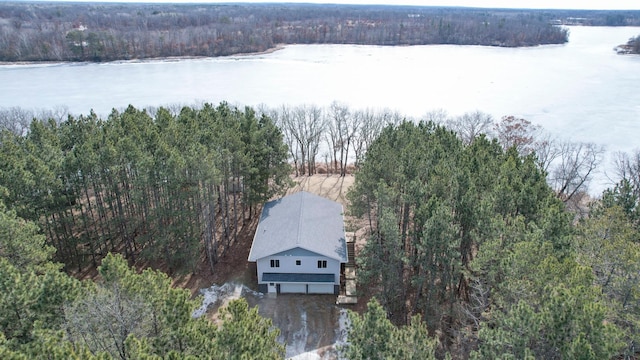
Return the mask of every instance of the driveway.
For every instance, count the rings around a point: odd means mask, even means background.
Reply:
[[[258,311],[260,315],[271,319],[276,327],[280,329],[279,341],[286,345],[286,357],[300,359],[338,359],[333,344],[344,342],[346,335],[346,322],[347,314],[346,309],[336,306],[336,295],[320,295],[280,294],[276,296],[267,295],[254,291],[239,283],[227,283],[221,286],[215,285],[200,291],[204,298],[202,307],[194,312],[194,316],[201,316],[205,314],[215,314],[220,307],[230,300],[241,297],[245,298],[251,307],[258,306]]]

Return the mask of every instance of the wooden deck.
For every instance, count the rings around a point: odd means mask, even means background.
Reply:
[[[341,286],[341,290],[336,302],[338,305],[347,304],[356,304],[358,300],[357,298],[356,281],[355,254],[354,233],[346,233],[347,241],[347,248],[348,262],[345,266],[342,276]]]
[[[345,274],[344,272],[345,279],[349,280],[350,279],[356,279],[356,274],[355,267],[349,266],[347,265],[345,268]]]

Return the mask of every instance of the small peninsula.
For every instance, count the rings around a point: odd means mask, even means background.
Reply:
[[[640,54],[640,35],[639,35],[629,39],[627,43],[616,47],[614,49],[617,53],[622,55],[627,54]]]

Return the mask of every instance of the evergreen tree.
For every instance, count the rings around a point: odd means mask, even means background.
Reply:
[[[515,243],[503,254],[486,254],[477,260],[476,265],[487,264],[485,256],[498,257],[500,274],[492,290],[492,308],[481,323],[478,333],[478,350],[472,353],[472,358],[484,359],[489,358],[503,359],[520,358],[568,358],[595,359],[610,358],[616,354],[620,347],[618,328],[607,322],[607,308],[599,294],[599,289],[592,284],[593,279],[589,269],[581,266],[571,259],[558,260],[551,244],[525,240]]]
[[[55,251],[54,248],[46,244],[46,239],[40,232],[38,226],[34,223],[18,217],[15,212],[6,208],[1,199],[0,201],[0,257],[6,260],[20,271],[25,272],[28,270],[33,270],[38,272],[43,271],[50,265],[50,261]]]
[[[246,300],[241,299],[231,301],[221,312],[222,326],[216,336],[216,348],[220,358],[239,360],[248,358],[271,359],[282,359],[284,355],[284,346],[277,341],[280,332],[273,325],[270,319],[262,318],[258,313],[257,306],[250,309]]]
[[[506,291],[503,298],[490,296],[498,292],[505,278],[511,276],[499,262],[518,243],[524,241],[551,245],[559,259],[571,257],[570,238],[572,229],[569,216],[546,182],[545,175],[531,155],[523,156],[513,147],[505,151],[495,142],[479,136],[466,145],[451,132],[432,123],[405,123],[387,127],[370,147],[349,194],[352,214],[368,221],[369,238],[359,257],[359,282],[371,287],[396,324],[404,324],[413,313],[421,314],[430,332],[440,331],[443,349],[462,348],[465,341],[474,342],[461,331],[470,323],[479,326],[487,318],[485,314],[499,301],[502,306],[514,306],[519,300]]]
[[[4,337],[5,346],[13,351],[33,341],[33,332],[35,328],[56,329],[62,324],[63,314],[63,304],[75,298],[79,292],[79,282],[59,271],[60,266],[50,262],[54,251],[44,243],[44,237],[37,232],[37,226],[33,223],[18,217],[13,211],[7,210],[0,200],[0,333]]]
[[[12,349],[19,350],[21,344],[29,344],[33,340],[33,332],[37,325],[45,329],[52,329],[56,330],[63,324],[63,305],[67,302],[73,300],[81,290],[77,280],[71,278],[54,267],[50,266],[36,273],[31,269],[21,271],[10,263],[4,258],[0,258],[0,332],[4,334]]]
[[[170,272],[195,271],[201,253],[206,253],[212,268],[220,256],[234,243],[245,222],[247,209],[250,217],[262,202],[283,191],[289,185],[289,170],[282,135],[268,116],[257,118],[251,108],[240,110],[223,103],[216,107],[206,103],[201,109],[184,107],[177,116],[166,109],[158,109],[153,118],[147,111],[130,106],[121,112],[114,110],[104,121],[92,113],[87,116],[71,117],[59,125],[51,120],[34,120],[25,136],[2,131],[0,141],[0,185],[8,190],[0,195],[16,214],[39,225],[46,237],[47,243],[56,248],[55,259],[65,264],[67,270],[80,269],[90,261],[94,267],[107,252],[121,251],[127,259],[134,261],[140,256],[149,261],[166,263]]]
[[[632,356],[635,347],[640,341],[640,284],[640,251],[639,234],[626,209],[617,205],[609,207],[602,207],[592,212],[592,216],[581,221],[577,228],[578,233],[574,240],[574,247],[577,261],[592,270],[593,277],[593,283],[600,288],[604,297],[604,302],[609,310],[606,320],[616,325],[625,333],[622,337],[626,345],[624,352],[625,356]]]
[[[374,298],[368,302],[366,312],[361,316],[354,312],[349,312],[349,324],[346,344],[339,349],[342,357],[351,360],[400,359],[425,359],[435,359],[435,352],[437,340],[428,336],[427,330],[419,316],[413,318],[410,325],[403,327],[395,327],[388,318],[385,310]]]

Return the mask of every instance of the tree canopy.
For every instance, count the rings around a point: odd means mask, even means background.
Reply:
[[[71,117],[59,124],[52,120],[34,120],[26,137],[3,130],[1,140],[0,185],[7,189],[1,196],[16,214],[40,225],[46,236],[48,245],[56,247],[55,259],[65,264],[68,269],[81,268],[90,261],[94,267],[107,252],[119,251],[134,262],[138,257],[166,263],[170,272],[194,270],[200,254],[205,254],[211,265],[235,242],[239,228],[256,213],[256,209],[267,199],[286,188],[290,173],[281,132],[267,115],[258,117],[252,109],[239,110],[223,103],[216,107],[206,104],[200,109],[185,107],[175,115],[165,108],[156,109],[154,115],[130,106],[122,112],[113,111],[106,120],[94,115]]]
[[[349,194],[352,214],[367,224],[366,242],[357,260],[359,283],[379,299],[386,312],[382,312],[373,305],[365,320],[373,315],[392,320],[397,326],[407,326],[416,315],[422,316],[430,337],[438,338],[438,356],[485,358],[609,358],[628,351],[635,342],[638,311],[634,308],[637,286],[634,254],[638,251],[637,232],[633,233],[622,212],[596,211],[577,228],[572,223],[573,217],[549,184],[535,151],[523,151],[516,143],[506,146],[479,133],[466,138],[428,121],[387,126],[369,148]],[[381,334],[394,331],[392,326],[370,325]],[[610,242],[597,234],[611,234],[617,242]],[[618,199],[624,204],[624,196],[609,195],[604,198]],[[605,224],[615,225],[609,233]],[[357,318],[353,326],[362,326]],[[359,347],[347,347],[352,353]],[[619,222],[611,223],[613,214]]]
[[[167,358],[172,359],[283,358],[284,348],[277,340],[279,332],[270,320],[260,317],[255,308],[250,309],[244,299],[234,300],[223,310],[222,325],[218,326],[206,318],[193,318],[192,313],[199,304],[198,298],[192,300],[189,290],[173,288],[169,277],[162,272],[148,269],[138,274],[122,256],[109,254],[103,259],[99,271],[100,277],[96,283],[89,280],[81,282],[61,272],[52,263],[42,268],[40,264],[19,268],[10,263],[3,255],[0,259],[0,354],[3,359],[154,359]],[[23,235],[28,235],[31,228],[16,228]],[[0,214],[5,215],[6,210],[0,208]]]
[[[354,359],[395,358],[494,358],[597,359],[636,355],[640,330],[640,197],[639,184],[640,155],[618,154],[616,184],[577,215],[568,211],[567,200],[582,191],[602,151],[591,144],[562,144],[554,148],[536,138],[535,127],[522,118],[506,117],[491,129],[491,119],[478,112],[446,123],[400,121],[397,115],[351,110],[336,102],[327,113],[311,105],[260,114],[250,108],[238,109],[225,103],[194,108],[114,111],[104,120],[94,114],[60,119],[36,119],[23,131],[0,131],[0,358],[108,359],[161,358],[282,358],[284,352],[272,323],[242,301],[232,302],[221,314],[221,324],[191,317],[195,303],[186,290],[171,288],[171,273],[194,270],[198,261],[207,261],[211,267],[235,244],[240,230],[253,219],[263,202],[288,187],[292,160],[298,174],[312,174],[318,167],[314,160],[322,139],[330,146],[325,162],[343,177],[352,150],[357,164],[348,210],[365,229],[364,245],[357,257],[360,288],[376,298],[361,315],[351,313],[347,342],[341,350],[343,356]],[[96,282],[79,281],[60,271],[96,266],[100,276]],[[128,266],[140,259],[165,264],[169,275],[150,269],[139,272]],[[551,166],[554,159],[560,161],[561,168]]]

